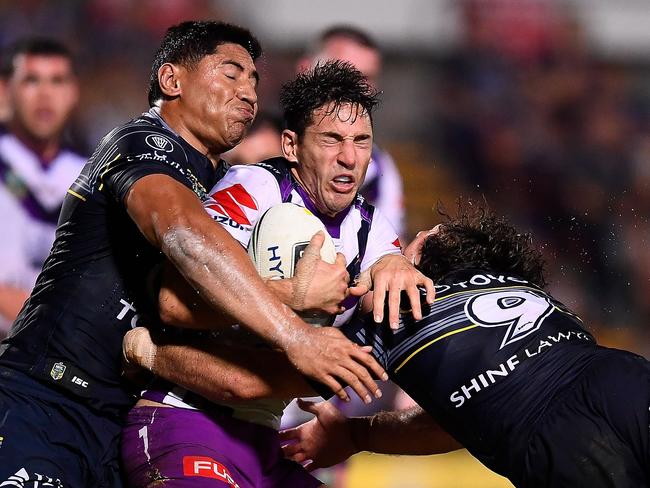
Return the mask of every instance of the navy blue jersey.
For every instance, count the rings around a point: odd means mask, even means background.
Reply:
[[[475,456],[493,470],[505,474],[516,460],[509,457],[518,455],[512,444],[525,443],[530,429],[545,410],[554,395],[575,379],[592,359],[597,348],[594,339],[582,326],[579,318],[541,289],[517,277],[477,270],[466,270],[448,275],[436,286],[436,301],[430,306],[424,306],[423,320],[415,322],[409,312],[401,315],[399,331],[392,332],[386,323],[378,327],[369,316],[359,317],[343,328],[346,335],[357,343],[373,345],[373,353],[395,382]]]
[[[145,316],[152,320],[156,316],[150,294],[152,270],[164,259],[162,253],[147,241],[126,212],[125,199],[130,188],[139,178],[152,174],[164,174],[191,188],[200,199],[216,181],[217,174],[210,160],[192,147],[166,126],[155,108],[148,112],[111,132],[104,138],[69,190],[63,205],[53,247],[31,296],[16,321],[10,336],[4,341],[0,353],[0,364],[23,371],[40,380],[66,389],[104,412],[119,413],[130,406],[133,400],[121,378],[120,352],[123,335]]]

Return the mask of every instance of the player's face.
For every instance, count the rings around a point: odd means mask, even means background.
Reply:
[[[303,186],[321,212],[330,216],[334,216],[351,205],[359,188],[363,181],[370,161],[372,148],[372,127],[370,118],[358,105],[344,104],[337,111],[331,114],[331,106],[322,107],[313,113],[311,124],[306,128],[302,137],[298,138],[295,148],[296,173]]]
[[[253,60],[247,51],[240,45],[228,43],[218,46],[214,54],[206,56],[192,69],[183,70],[180,80],[183,88],[182,97],[184,124],[205,147],[216,152],[222,152],[233,147],[241,141],[257,112],[257,97],[256,90],[258,77]]]
[[[349,39],[343,38],[331,38],[323,47],[323,48],[317,59],[336,59],[349,62],[363,74],[371,85],[376,88],[381,69],[381,56],[377,50],[361,45]]]
[[[12,112],[12,122],[25,131],[28,136],[40,141],[47,141],[59,137],[71,115],[78,101],[78,88],[70,60],[64,56],[23,54],[17,56],[14,62],[14,71],[7,84],[9,101]]]

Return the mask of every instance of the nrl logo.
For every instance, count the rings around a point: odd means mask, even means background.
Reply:
[[[145,142],[147,145],[155,150],[166,152],[173,152],[173,145],[171,141],[165,137],[158,134],[150,134],[145,138]]]
[[[56,381],[60,380],[63,376],[65,372],[66,368],[65,364],[61,362],[56,362],[53,366],[50,373],[50,376]]]

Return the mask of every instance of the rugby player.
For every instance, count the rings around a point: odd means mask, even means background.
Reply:
[[[349,287],[351,279],[363,273],[371,278],[375,298],[383,310],[383,295],[388,292],[390,301],[399,299],[400,290],[419,298],[418,284],[433,291],[433,283],[418,272],[401,254],[397,235],[386,219],[357,193],[370,160],[372,145],[372,112],[376,102],[375,94],[361,73],[348,64],[333,60],[301,74],[283,88],[281,97],[287,129],[282,133],[282,148],[285,158],[275,158],[256,165],[233,166],[215,186],[204,204],[210,215],[246,248],[254,225],[269,208],[283,202],[291,202],[307,208],[325,224],[340,254],[335,265],[324,270],[324,275],[309,272],[302,276],[303,265],[294,280],[270,281],[270,285],[289,285],[282,296],[297,311],[314,309],[302,298],[324,279],[340,283],[338,294],[327,294],[318,308],[339,314],[335,323],[344,322],[354,310],[359,294],[367,291],[367,287]],[[320,486],[320,482],[308,475],[300,466],[282,459],[277,430],[286,401],[265,399],[253,402],[208,404],[204,399],[178,387],[158,384],[156,388],[145,391],[137,407],[130,412],[123,436],[123,461],[130,486],[140,487],[164,479],[169,486],[201,486],[217,476],[241,487],[274,486]],[[201,328],[201,322],[215,320],[190,302],[188,307],[176,287],[180,281],[164,283],[160,298],[161,310],[169,324]],[[211,390],[204,395],[210,398],[225,387],[222,383],[210,379],[202,364],[192,362],[191,353],[172,366],[179,383],[195,391]],[[238,347],[257,344],[241,334],[226,345],[221,338],[212,345],[219,360],[236,350],[255,367],[269,351],[239,351]],[[299,393],[314,394],[304,381],[298,381],[289,392],[285,386],[269,394],[274,398],[291,398]],[[285,376],[285,369],[269,359],[266,366],[271,377]],[[309,260],[322,242],[322,236],[313,239],[306,253]],[[239,374],[232,374],[225,386],[237,379],[239,384]],[[295,290],[305,288],[298,299]]]
[[[212,306],[228,315],[285,353],[302,373],[337,389],[341,372],[375,386],[366,366],[381,375],[382,371],[369,355],[335,329],[316,329],[304,323],[266,287],[238,242],[211,220],[200,202],[218,178],[219,155],[237,144],[256,115],[258,75],[254,63],[261,51],[258,41],[245,29],[218,22],[185,22],[169,29],[155,55],[149,89],[150,111],[107,134],[68,192],[61,213],[54,245],[31,295],[0,349],[0,457],[0,482],[28,486],[102,487],[122,485],[118,471],[118,446],[123,416],[136,400],[121,374],[122,335],[146,316],[150,324],[158,313],[149,297],[156,274],[151,271],[167,257]]]
[[[8,331],[34,285],[53,242],[58,217],[66,191],[78,175],[87,159],[64,144],[64,132],[78,101],[79,90],[70,51],[59,42],[44,38],[30,38],[19,41],[8,48],[2,63],[1,83],[5,86],[9,113],[5,128],[0,129],[0,211],[2,215],[4,236],[0,243],[0,339]]]
[[[376,41],[367,33],[356,27],[348,25],[334,25],[321,33],[306,55],[298,61],[298,71],[304,70],[326,60],[339,60],[349,62],[363,73],[373,88],[377,89],[382,69],[382,54]],[[402,180],[398,168],[391,155],[375,143],[372,149],[372,158],[360,192],[369,202],[383,213],[396,230],[399,236],[403,236],[405,231],[405,212]]]
[[[437,298],[419,322],[404,314],[396,335],[385,324],[380,329],[366,317],[352,322],[345,333],[372,347],[375,355],[396,382],[420,405],[410,410],[345,419],[331,403],[302,403],[303,408],[317,415],[316,419],[283,434],[286,455],[299,462],[312,461],[310,469],[336,464],[355,453],[364,450],[389,454],[434,454],[465,447],[487,467],[511,480],[516,487],[596,487],[637,488],[650,486],[649,446],[650,362],[632,353],[599,346],[574,313],[544,291],[543,259],[531,245],[531,238],[491,214],[466,212],[438,227],[425,243],[418,268],[436,282]]]

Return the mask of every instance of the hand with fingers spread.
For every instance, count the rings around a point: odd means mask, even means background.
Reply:
[[[399,322],[400,303],[401,293],[405,292],[409,298],[413,316],[417,320],[421,320],[422,316],[419,287],[423,287],[426,291],[426,303],[433,303],[435,292],[433,281],[420,273],[406,257],[400,254],[391,254],[382,257],[368,270],[361,275],[359,281],[363,284],[372,288],[372,306],[374,319],[378,324],[384,320],[384,305],[387,295],[389,314],[389,324],[392,329],[397,329]]]
[[[325,239],[323,232],[319,231],[314,235],[297,264],[295,273],[292,279],[292,299],[290,305],[296,311],[309,311],[324,312],[328,314],[339,314],[346,310],[340,305],[348,294],[349,275],[346,269],[345,257],[341,253],[337,253],[336,260],[332,265],[322,260],[320,252]],[[367,292],[367,289],[358,291]]]
[[[370,354],[372,348],[368,346],[361,347],[347,339],[340,330],[330,327],[316,328],[308,327],[296,332],[292,341],[283,348],[291,362],[299,372],[325,385],[340,398],[345,401],[349,401],[349,397],[344,387],[349,385],[365,403],[371,403],[373,395],[376,399],[381,397],[381,393],[374,379],[388,380],[388,376],[384,370]]]
[[[348,420],[336,407],[329,402],[316,403],[299,399],[298,404],[301,409],[315,415],[314,419],[300,426],[280,432],[280,438],[283,443],[283,453],[285,457],[304,465],[308,471],[332,466],[341,462],[358,452],[353,440]]]

